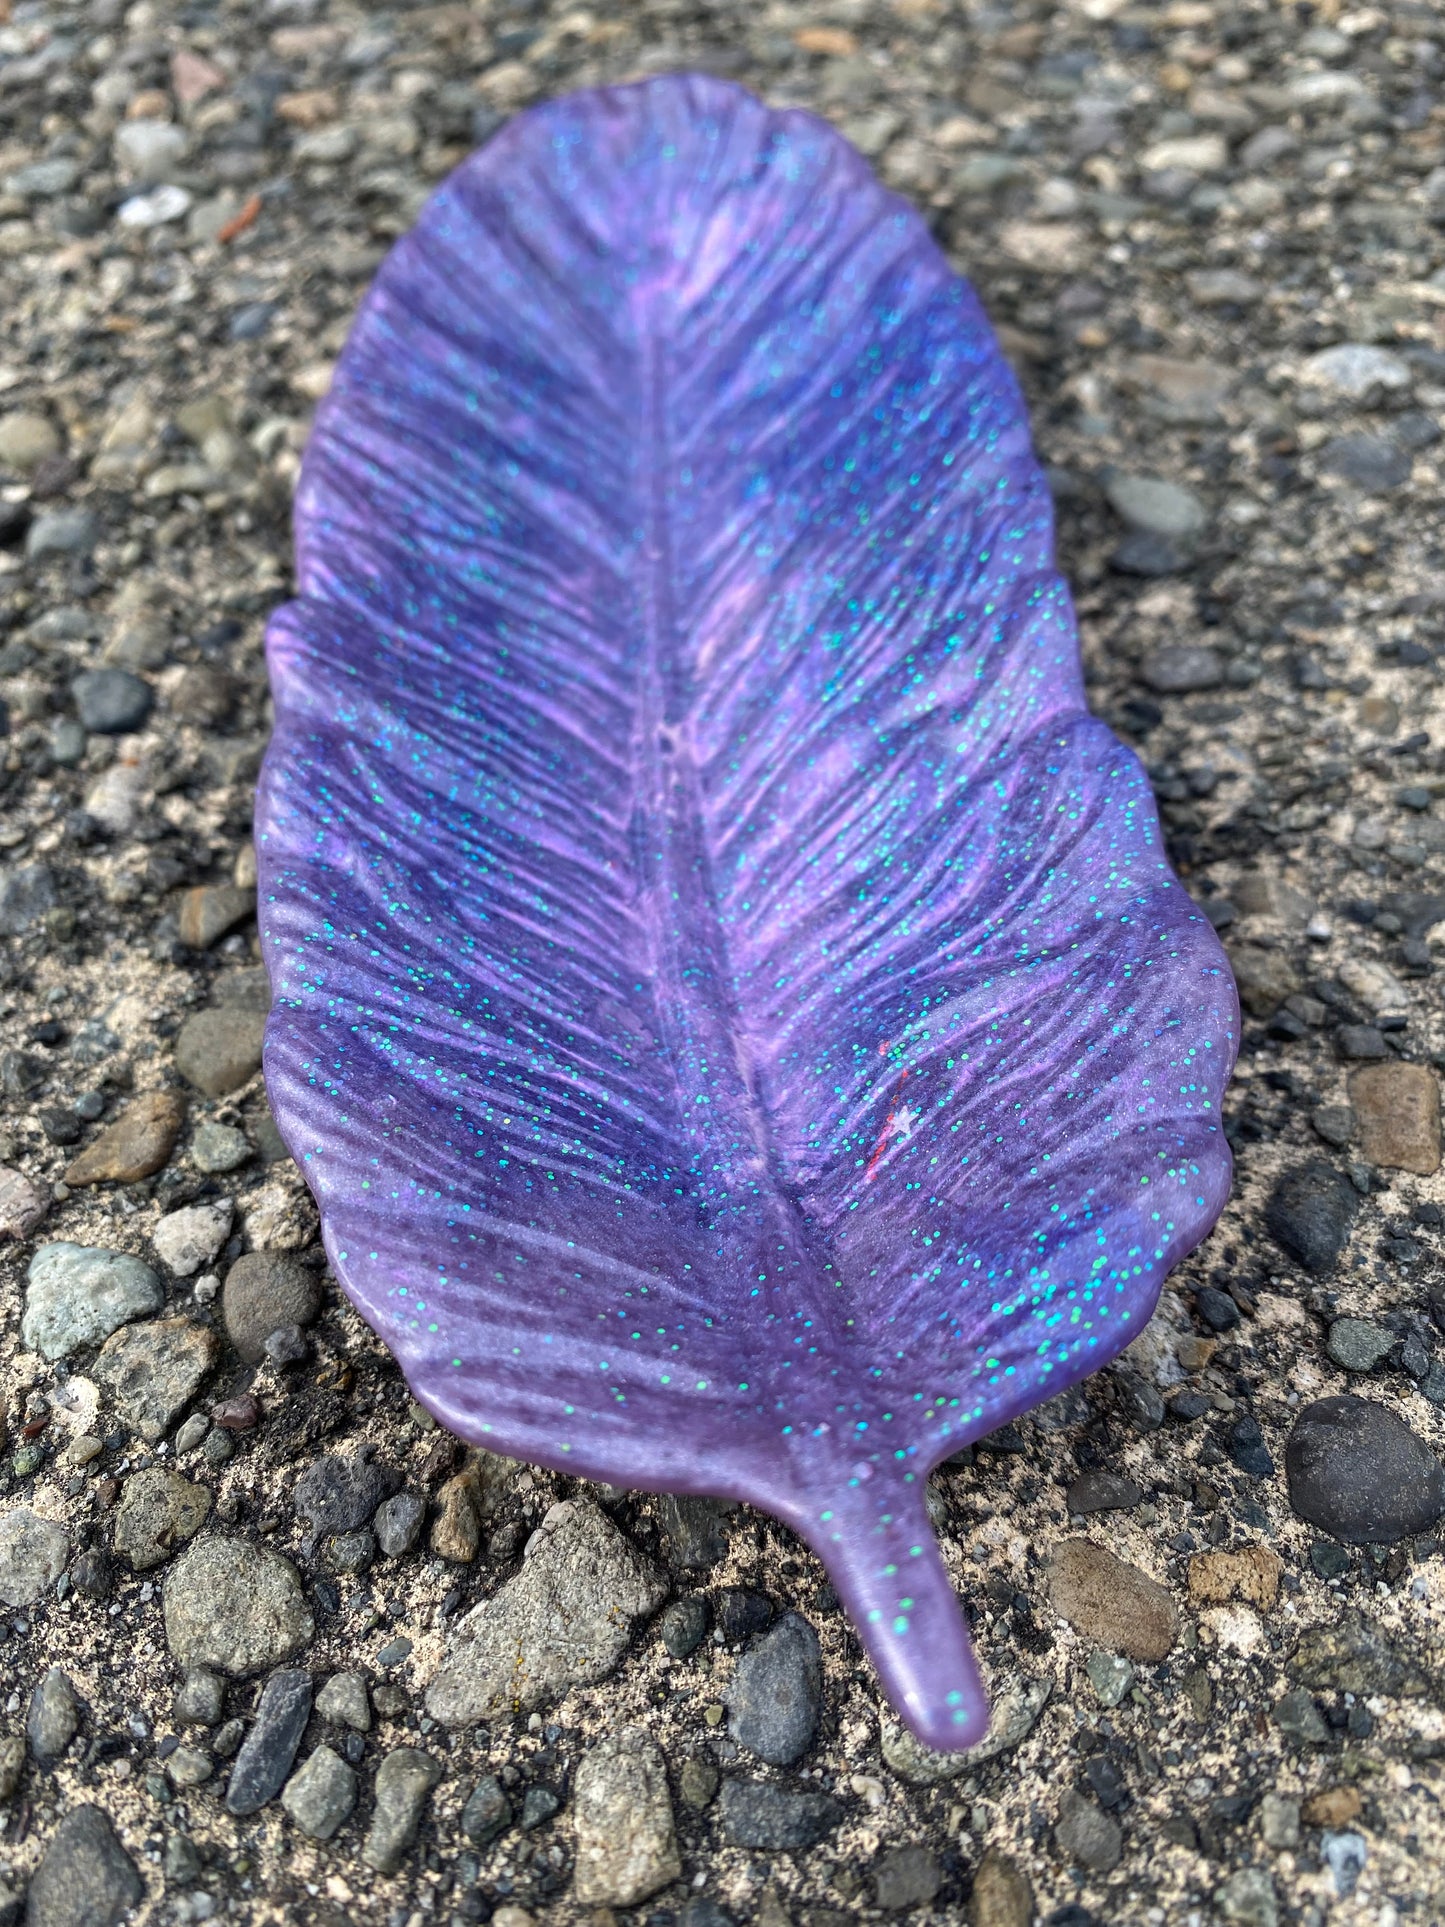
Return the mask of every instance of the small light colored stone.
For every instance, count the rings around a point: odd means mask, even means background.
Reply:
[[[199,1786],[211,1777],[214,1767],[211,1757],[200,1749],[182,1745],[171,1754],[166,1762],[166,1772],[173,1785],[182,1790]]]
[[[1219,134],[1197,134],[1164,139],[1146,148],[1140,158],[1140,165],[1148,172],[1180,171],[1193,174],[1211,174],[1223,171],[1228,165],[1229,153],[1226,141]]]
[[[1067,274],[1080,272],[1088,265],[1089,245],[1081,228],[1068,222],[1038,222],[1015,220],[1004,223],[999,231],[998,240],[1004,254],[1011,260],[1035,272]]]
[[[582,1905],[632,1907],[678,1878],[682,1872],[664,1758],[655,1740],[641,1727],[628,1727],[588,1749],[577,1770],[573,1803],[576,1829],[575,1900]]]
[[[1190,1561],[1188,1581],[1191,1601],[1203,1605],[1221,1604],[1232,1599],[1239,1599],[1267,1611],[1277,1603],[1284,1562],[1269,1548],[1258,1544],[1237,1548],[1222,1548],[1195,1555]]]
[[[1399,355],[1371,344],[1345,343],[1322,350],[1310,356],[1301,366],[1300,379],[1307,383],[1326,387],[1354,400],[1361,398],[1376,388],[1394,391],[1410,386],[1414,378],[1408,363]]]
[[[186,1480],[178,1474],[157,1465],[132,1474],[125,1481],[115,1519],[114,1547],[138,1572],[159,1565],[200,1530],[211,1510],[211,1493],[206,1486]]]
[[[914,1786],[934,1785],[959,1776],[1016,1748],[1031,1730],[1051,1695],[1053,1681],[1047,1676],[1019,1677],[995,1689],[991,1700],[989,1732],[974,1748],[956,1752],[940,1752],[926,1747],[902,1724],[886,1714],[880,1720],[880,1742],[884,1759],[895,1775]]]
[[[1154,1663],[1163,1659],[1175,1643],[1179,1628],[1177,1607],[1169,1593],[1153,1579],[1088,1539],[1075,1538],[1056,1545],[1051,1554],[1048,1577],[1050,1604],[1075,1630],[1098,1645],[1141,1662]]]
[[[134,1183],[160,1170],[169,1158],[186,1115],[185,1101],[177,1092],[153,1091],[132,1102],[122,1116],[81,1152],[65,1171],[65,1182],[73,1188],[109,1181]]]
[[[633,1619],[654,1611],[666,1595],[667,1582],[593,1502],[581,1499],[553,1506],[538,1543],[515,1577],[461,1619],[453,1629],[446,1657],[427,1691],[427,1711],[450,1726],[461,1726],[516,1710],[526,1712],[560,1697],[573,1684],[598,1682],[612,1670],[627,1646]]]
[[[16,411],[0,416],[0,469],[8,468],[26,475],[42,461],[58,452],[61,445],[58,433],[48,418],[34,412]]]
[[[79,1727],[79,1706],[73,1684],[60,1666],[53,1666],[41,1677],[32,1694],[27,1715],[27,1733],[32,1754],[43,1763],[52,1762],[62,1757]]]
[[[218,1198],[182,1208],[161,1218],[152,1232],[152,1245],[173,1276],[190,1277],[215,1259],[229,1235],[234,1215],[234,1206],[230,1198]]]
[[[286,1784],[281,1795],[281,1804],[301,1832],[314,1839],[328,1840],[337,1832],[355,1806],[358,1787],[357,1775],[329,1745],[318,1746]]]
[[[50,1207],[50,1201],[20,1172],[9,1167],[0,1167],[0,1236],[16,1240],[26,1240],[43,1220]]]
[[[480,1523],[473,1495],[476,1483],[475,1474],[463,1472],[448,1480],[438,1494],[440,1512],[432,1527],[430,1543],[433,1551],[440,1557],[457,1564],[466,1564],[475,1559],[480,1543]]]
[[[157,1274],[137,1257],[107,1249],[56,1241],[38,1248],[28,1267],[22,1341],[52,1362],[78,1349],[107,1339],[129,1321],[160,1309],[165,1299]]]
[[[1012,1859],[995,1848],[989,1848],[980,1862],[974,1877],[968,1912],[970,1927],[1032,1927],[1034,1908],[1032,1888],[1025,1873]]]
[[[1437,1075],[1427,1065],[1389,1061],[1363,1066],[1352,1072],[1349,1081],[1351,1105],[1358,1126],[1362,1155],[1371,1163],[1384,1168],[1405,1170],[1420,1176],[1431,1176],[1440,1168],[1442,1153],[1440,1089]]]
[[[1409,994],[1404,984],[1387,966],[1377,960],[1352,957],[1344,960],[1339,967],[1338,976],[1344,987],[1366,1004],[1371,1011],[1380,1016],[1408,1014]]]
[[[363,1734],[371,1729],[371,1712],[365,1682],[360,1673],[345,1671],[333,1675],[317,1696],[316,1711],[333,1725],[345,1725]]]

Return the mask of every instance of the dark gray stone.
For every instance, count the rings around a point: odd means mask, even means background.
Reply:
[[[146,721],[153,703],[153,694],[149,683],[125,670],[111,667],[82,672],[71,684],[71,693],[81,725],[91,734],[113,735],[134,732]]]
[[[1395,1413],[1375,1402],[1347,1394],[1316,1400],[1299,1413],[1285,1450],[1290,1502],[1297,1515],[1348,1544],[1393,1544],[1408,1536],[1428,1532],[1445,1511],[1445,1469],[1429,1446]]]
[[[1234,1420],[1226,1436],[1227,1448],[1232,1461],[1249,1475],[1256,1478],[1271,1478],[1275,1471],[1274,1463],[1261,1429],[1254,1417],[1245,1412]]]
[[[13,869],[0,868],[0,936],[13,937],[21,935],[42,919],[58,900],[53,871],[45,864],[32,864]]]
[[[698,1571],[710,1568],[723,1558],[728,1551],[727,1510],[719,1501],[694,1496],[662,1494],[657,1501],[660,1521],[666,1541],[668,1563],[677,1571]]]
[[[523,1831],[532,1831],[553,1817],[560,1809],[562,1801],[554,1790],[542,1785],[531,1785],[524,1794],[520,1822]]]
[[[1382,437],[1356,433],[1335,438],[1325,445],[1318,458],[1321,470],[1351,483],[1370,493],[1385,492],[1398,487],[1409,479],[1413,465],[1412,456]]]
[[[772,1604],[765,1595],[735,1587],[725,1587],[717,1595],[714,1610],[715,1623],[727,1644],[734,1644],[765,1629],[772,1616]]]
[[[172,1701],[172,1716],[178,1724],[213,1727],[219,1724],[224,1714],[225,1682],[221,1675],[208,1666],[195,1666],[187,1669]]]
[[[1371,1062],[1385,1060],[1390,1054],[1382,1032],[1375,1026],[1367,1024],[1349,1024],[1341,1026],[1337,1034],[1338,1047],[1342,1056],[1350,1061]]]
[[[350,1533],[368,1524],[379,1505],[397,1491],[402,1477],[394,1468],[375,1462],[375,1447],[366,1443],[351,1455],[327,1454],[308,1467],[296,1484],[293,1501],[297,1516],[307,1522],[313,1544],[320,1537]]]
[[[1273,1707],[1273,1720],[1287,1740],[1302,1745],[1325,1745],[1331,1738],[1330,1730],[1312,1695],[1305,1688],[1296,1688],[1283,1695]]]
[[[797,1614],[787,1614],[741,1659],[726,1694],[731,1737],[770,1765],[789,1766],[805,1753],[814,1738],[821,1708],[822,1684],[821,1652],[813,1628]]]
[[[1128,1510],[1140,1503],[1143,1497],[1143,1491],[1134,1480],[1124,1475],[1100,1469],[1085,1471],[1071,1483],[1066,1493],[1066,1503],[1071,1513],[1088,1514],[1114,1510]]]
[[[1360,1373],[1369,1373],[1387,1357],[1397,1342],[1394,1334],[1366,1320],[1350,1317],[1336,1319],[1331,1325],[1327,1340],[1327,1352],[1332,1361],[1344,1370]]]
[[[1092,1802],[1071,1789],[1063,1795],[1054,1834],[1060,1851],[1064,1857],[1098,1873],[1107,1873],[1117,1866],[1122,1855],[1122,1831],[1117,1821]]]
[[[1317,1276],[1332,1270],[1349,1238],[1360,1200],[1358,1192],[1343,1173],[1318,1158],[1282,1175],[1265,1209],[1266,1228],[1289,1254]]]
[[[488,1845],[510,1826],[512,1816],[510,1803],[499,1779],[489,1773],[480,1779],[461,1811],[461,1826],[468,1839],[479,1848]]]
[[[95,1805],[83,1805],[67,1811],[52,1837],[30,1885],[26,1910],[26,1927],[115,1927],[127,1910],[141,1903],[145,1889],[136,1867],[120,1843],[107,1816]]]
[[[27,559],[36,560],[51,555],[86,555],[95,547],[100,531],[99,520],[92,511],[79,508],[50,510],[36,517],[27,531],[25,548]]]
[[[688,1594],[670,1604],[660,1619],[660,1631],[665,1648],[675,1658],[684,1658],[693,1652],[701,1642],[707,1630],[707,1609],[705,1600],[698,1594]]]
[[[1143,680],[1155,693],[1180,694],[1217,688],[1223,682],[1224,666],[1218,651],[1207,645],[1185,644],[1167,644],[1151,652],[1145,659],[1142,669]]]
[[[426,1503],[420,1495],[410,1491],[398,1491],[380,1504],[374,1516],[373,1526],[380,1551],[388,1558],[398,1558],[410,1551],[419,1537],[426,1513]]]
[[[330,1746],[323,1744],[315,1749],[305,1763],[287,1782],[281,1796],[282,1805],[300,1831],[312,1839],[329,1840],[345,1821],[355,1805],[358,1788],[357,1774]]]
[[[874,1875],[877,1904],[886,1911],[898,1911],[931,1903],[942,1885],[942,1871],[934,1854],[926,1846],[906,1845],[885,1854],[877,1864]]]
[[[312,1692],[310,1674],[301,1670],[289,1670],[274,1674],[265,1682],[254,1722],[236,1758],[228,1786],[225,1805],[232,1815],[243,1816],[256,1812],[281,1790],[291,1769],[311,1711]]]
[[[724,1784],[718,1801],[723,1839],[730,1845],[761,1851],[795,1851],[814,1846],[836,1828],[844,1815],[840,1803],[821,1791],[796,1792],[762,1781],[729,1778]]]

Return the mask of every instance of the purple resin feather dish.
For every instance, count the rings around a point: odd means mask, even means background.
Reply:
[[[1170,871],[1142,767],[1084,707],[1076,633],[1020,394],[970,287],[951,273],[923,224],[825,124],[686,75],[557,100],[521,116],[449,178],[384,264],[359,314],[307,451],[296,508],[300,592],[268,632],[277,723],[259,798],[261,922],[275,999],[264,1059],[275,1115],[315,1194],[334,1271],[439,1421],[491,1449],[616,1484],[745,1498],[783,1518],[821,1556],[893,1703],[923,1742],[956,1750],[983,1736],[988,1707],[924,1504],[933,1465],[1101,1366],[1142,1330],[1167,1272],[1213,1225],[1231,1181],[1219,1110],[1238,1031],[1234,987],[1215,935]]]

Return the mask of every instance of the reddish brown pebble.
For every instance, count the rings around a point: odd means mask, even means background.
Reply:
[[[223,1401],[212,1408],[211,1417],[214,1424],[223,1429],[236,1432],[250,1431],[258,1425],[261,1414],[259,1402],[253,1395],[243,1394]]]

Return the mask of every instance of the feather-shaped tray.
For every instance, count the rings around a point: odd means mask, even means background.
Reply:
[[[925,1512],[930,1467],[1101,1365],[1142,1329],[1168,1269],[1215,1221],[1231,1178],[1218,1110],[1238,1028],[1234,988],[1214,934],[1171,873],[1142,767],[1084,707],[1072,606],[1053,564],[1051,509],[1016,384],[970,288],[951,273],[922,223],[825,124],[686,75],[562,99],[523,115],[449,178],[384,264],[359,314],[306,453],[296,510],[300,592],[268,633],[277,722],[258,805],[262,931],[275,997],[264,1062],[277,1119],[317,1198],[334,1271],[443,1424],[496,1450],[619,1484],[747,1498],[786,1520],[822,1557],[892,1700],[922,1741],[956,1749],[981,1737],[988,1714],[957,1603]]]

